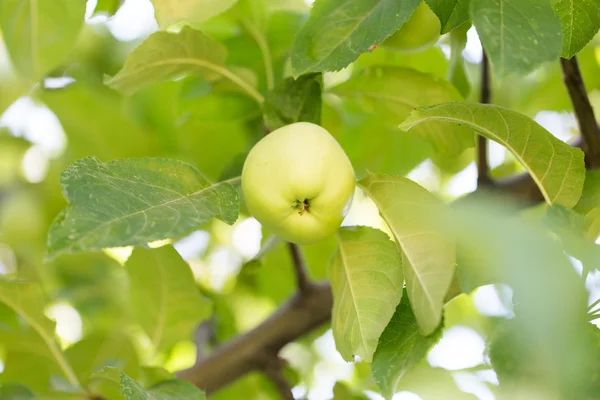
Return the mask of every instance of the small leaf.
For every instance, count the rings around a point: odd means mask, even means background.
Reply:
[[[468,126],[487,138],[495,141],[506,147],[528,171],[537,184],[548,203],[562,205],[569,208],[576,204],[581,195],[585,177],[584,155],[582,151],[561,141],[530,118],[517,112],[499,106],[470,103],[448,103],[426,108],[417,109],[400,125],[400,129],[409,129],[421,123],[431,121],[448,122]]]
[[[317,0],[313,5],[310,18],[298,34],[292,50],[292,68],[296,76],[309,72],[317,72],[334,71],[342,69],[358,58],[360,54],[368,51],[373,45],[377,45],[400,28],[418,6],[421,0]]]
[[[333,88],[332,91],[340,95],[359,99],[365,110],[379,115],[397,125],[405,119],[414,108],[433,105],[445,102],[462,100],[461,96],[453,86],[447,82],[432,75],[422,73],[412,69],[400,67],[370,67],[353,76],[346,82]],[[420,127],[415,132],[430,142],[438,153],[448,155],[457,155],[461,153],[467,148],[473,146],[474,136],[471,130],[464,127],[455,126],[450,128],[446,125],[437,122]]]
[[[358,391],[354,391],[346,384],[339,381],[334,384],[333,390],[333,400],[367,400],[370,398]]]
[[[199,24],[225,11],[235,4],[237,0],[152,0],[155,10],[156,19],[161,27],[165,28],[177,22],[184,21],[194,24]]]
[[[192,166],[178,161],[158,158],[122,159],[104,163],[92,156],[72,163],[60,176],[64,195],[70,204],[56,219],[50,228],[48,236],[48,259],[60,254],[96,250],[112,247],[143,245],[152,241],[188,234],[213,217],[218,217],[230,225],[237,219],[239,204],[237,191],[230,183],[211,184]]]
[[[416,319],[407,296],[403,296],[403,300],[398,306],[391,320],[380,337],[376,352],[373,357],[372,370],[373,376],[385,398],[391,398],[395,391],[398,383],[407,372],[424,358],[432,346],[438,341],[441,336],[442,329],[438,328],[435,332],[428,336],[424,336],[420,333]]]
[[[86,1],[56,0],[5,0],[0,2],[0,25],[9,54],[14,65],[19,72],[35,81],[39,80],[59,65],[70,52],[77,39],[80,28],[83,25],[86,5]]]
[[[332,327],[337,349],[346,361],[354,361],[354,356],[358,355],[365,361],[370,362],[380,336],[393,314],[395,308],[400,302],[403,287],[402,262],[400,255],[395,245],[384,232],[366,227],[348,227],[339,229],[339,248],[329,268],[329,273],[333,291],[334,303],[332,314]]]
[[[286,125],[297,122],[311,122],[316,124],[320,124],[322,103],[321,97],[322,85],[322,74],[307,74],[294,79],[290,77],[284,80],[276,86],[274,90],[267,94],[264,105],[264,118],[268,129],[272,131]]]
[[[561,54],[562,40],[560,22],[552,9],[550,1],[528,0],[471,0],[470,13],[484,48],[498,76],[502,77],[511,73],[523,75],[531,72],[546,62],[557,60]]]
[[[471,0],[425,0],[425,1],[431,9],[438,17],[441,23],[441,33],[444,34],[449,32],[469,20],[469,5]]]
[[[110,16],[114,15],[118,10],[121,6],[125,0],[97,0],[96,6],[93,13],[94,14],[104,13]]]
[[[432,333],[440,324],[445,297],[453,277],[455,268],[455,254],[454,243],[443,234],[442,228],[437,225],[436,218],[443,209],[441,201],[419,185],[404,177],[379,174],[370,174],[358,183],[376,204],[381,215],[389,226],[402,252],[402,264],[409,298],[421,330],[426,335]]]
[[[463,98],[467,98],[469,96],[471,89],[471,84],[466,71],[464,58],[462,54],[466,46],[467,40],[467,32],[471,26],[468,23],[452,31],[450,35],[450,48],[451,50],[450,61],[448,69],[448,81],[454,85],[460,93]]]
[[[555,0],[552,5],[555,12],[559,17],[562,27],[563,46],[562,47],[562,57],[570,58],[576,54],[585,47],[596,34],[600,28],[600,0]]]
[[[135,317],[149,337],[154,346],[158,351],[170,347],[179,341],[191,338],[195,326],[210,316],[211,310],[210,302],[203,298],[195,284],[194,278],[190,268],[172,246],[165,246],[155,249],[135,249],[126,264],[126,269],[129,275],[132,310]]]
[[[591,170],[586,172],[585,181],[581,197],[576,205],[573,207],[575,211],[581,214],[586,214],[596,208],[600,207],[600,170]]]

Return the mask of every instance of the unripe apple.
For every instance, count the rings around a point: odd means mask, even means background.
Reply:
[[[355,188],[355,177],[351,163],[342,148],[328,131],[314,123],[298,122],[277,129],[260,140],[250,151],[243,167],[241,182],[246,204],[251,214],[267,229],[288,241],[299,244],[308,244],[320,241],[331,235],[339,228],[349,208]]]
[[[440,37],[441,25],[439,19],[428,6],[425,2],[422,2],[415,10],[409,19],[392,35],[385,40],[381,46],[388,49],[409,53],[418,52],[434,45]]]

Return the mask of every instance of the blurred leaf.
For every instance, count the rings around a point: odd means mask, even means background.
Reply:
[[[596,208],[600,207],[600,170],[591,170],[586,172],[585,180],[581,197],[578,202],[573,208],[577,212],[581,214],[586,214]]]
[[[560,56],[562,44],[562,37],[560,31],[560,21],[553,11],[549,1],[527,0],[471,0],[470,11],[472,19],[485,50],[499,78],[512,73],[523,75],[531,72],[546,62],[557,60]]]
[[[374,67],[362,70],[358,75],[353,76],[346,82],[333,88],[334,93],[344,96],[358,98],[367,110],[376,114],[381,118],[386,118],[396,125],[403,121],[414,108],[432,105],[445,102],[461,100],[460,94],[447,82],[430,75],[421,73],[410,69],[398,67]],[[464,149],[473,145],[473,134],[471,130],[464,127],[454,127],[450,130],[447,125],[437,122],[422,127],[415,132],[431,143],[436,151],[442,154],[455,155],[461,153]]]
[[[381,334],[394,313],[394,309],[400,302],[404,280],[402,273],[402,260],[397,248],[385,233],[368,227],[346,227],[339,230],[339,249],[329,267],[329,274],[332,287],[334,302],[332,314],[332,327],[337,349],[346,361],[354,361],[354,357],[358,356],[367,362],[371,361]]]
[[[442,331],[441,326],[429,336],[423,336],[419,331],[419,327],[407,296],[403,296],[403,300],[398,306],[391,320],[381,335],[377,349],[373,357],[372,369],[374,377],[385,398],[391,398],[395,392],[399,382],[408,371],[425,357],[431,347],[440,339]]]
[[[267,128],[272,131],[289,124],[297,122],[311,122],[316,124],[320,124],[322,103],[321,97],[322,85],[322,74],[308,74],[300,76],[296,79],[291,78],[287,78],[280,83],[265,97],[264,112],[264,117]]]
[[[409,68],[424,73],[431,74],[441,79],[446,79],[449,66],[448,60],[440,47],[436,46],[420,52],[414,53],[403,53],[389,50],[380,46],[372,52],[363,53],[353,64],[353,71],[357,72],[361,69],[367,67],[375,67],[388,66]]]
[[[174,345],[178,341],[190,338],[195,327],[202,321],[210,316],[211,310],[210,303],[200,294],[189,266],[172,246],[165,246],[155,249],[135,249],[125,265],[130,279],[130,291],[133,313],[149,337],[155,349],[159,351]]]
[[[391,229],[402,253],[402,264],[408,295],[422,333],[427,335],[432,333],[440,324],[445,297],[454,274],[455,258],[454,243],[443,234],[435,219],[442,208],[441,202],[429,192],[409,179],[396,176],[370,174],[358,183],[376,204],[380,213]]]
[[[362,53],[368,51],[371,46],[380,44],[385,38],[399,29],[417,7],[421,0],[407,0],[399,2],[395,0],[317,0],[313,6],[310,18],[298,34],[292,52],[292,65],[295,76],[308,72],[320,72],[340,70],[355,60]]]
[[[105,13],[109,16],[114,15],[124,2],[124,0],[97,0],[96,6],[93,13],[94,15],[100,13]]]
[[[470,24],[466,24],[454,30],[450,33],[450,45],[451,49],[450,64],[448,70],[448,81],[452,83],[457,89],[463,98],[468,98],[471,90],[471,85],[465,67],[465,61],[462,54],[466,46],[467,40],[467,32],[470,28]]]
[[[552,6],[554,11],[559,18],[562,26],[562,34],[563,40],[561,57],[570,58],[576,54],[585,47],[596,34],[600,28],[600,1],[596,0],[554,0]]]
[[[4,35],[4,39],[13,63],[18,71],[34,81],[38,81],[60,64],[72,49],[80,29],[83,24],[86,5],[84,1],[57,0],[5,0],[0,3],[0,25]]]
[[[332,400],[367,400],[370,398],[365,395],[359,392],[351,390],[349,386],[339,381],[334,384],[333,390],[333,396]]]
[[[482,135],[507,147],[531,174],[549,204],[558,204],[568,207],[573,207],[579,199],[582,191],[585,177],[584,155],[582,151],[561,141],[534,121],[520,113],[494,105],[484,105],[473,103],[448,103],[413,111],[400,127],[407,130],[421,123],[429,121],[448,122],[471,127]]]
[[[181,21],[185,21],[194,24],[203,22],[225,11],[235,4],[237,0],[152,0],[155,10],[156,19],[162,28],[166,28],[173,24]]]
[[[436,368],[432,367],[424,360],[423,362],[409,370],[400,381],[396,389],[398,391],[408,391],[416,394],[423,400],[474,400],[479,398],[474,395],[462,392],[457,386],[451,371],[446,370],[442,368]]]
[[[441,23],[441,34],[447,33],[469,20],[469,5],[471,0],[425,0],[425,1],[431,9],[438,17]]]
[[[3,385],[0,385],[0,399],[7,400],[35,400],[36,398],[35,394],[31,390],[25,386],[17,384],[7,384]]]
[[[237,190],[228,183],[211,184],[194,168],[180,161],[154,158],[117,160],[103,163],[92,156],[75,162],[64,171],[60,179],[64,194],[70,204],[55,220],[48,233],[48,259],[60,254],[131,245],[142,245],[152,241],[184,235],[191,232],[214,217],[218,217],[229,224],[233,224],[238,216],[239,202]]]
[[[144,387],[150,387],[160,382],[173,379],[176,377],[173,374],[161,367],[150,367],[146,366],[141,368],[140,375],[137,379]]]

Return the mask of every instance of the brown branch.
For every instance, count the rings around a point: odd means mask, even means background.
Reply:
[[[285,368],[285,361],[279,358],[276,358],[270,363],[265,367],[264,372],[267,377],[271,380],[280,394],[282,399],[287,400],[294,400],[292,389],[289,383],[283,373],[283,369]]]
[[[596,167],[600,166],[600,129],[596,120],[593,109],[589,100],[585,86],[576,57],[569,59],[560,58],[563,75],[563,79],[572,103],[581,135],[584,141],[583,149],[586,155],[586,161],[589,167]]]
[[[303,256],[301,250],[297,244],[292,243],[288,243],[289,250],[292,257],[295,273],[297,286],[300,292],[306,292],[309,288],[312,283],[310,281],[308,276],[307,267]]]
[[[477,138],[477,168],[478,172],[477,185],[478,187],[491,186],[492,181],[489,175],[489,167],[487,150],[488,148],[488,144],[487,140],[484,136],[478,135]],[[489,64],[489,60],[484,50],[481,65],[481,77],[480,102],[484,104],[489,104],[491,100],[491,78]]]

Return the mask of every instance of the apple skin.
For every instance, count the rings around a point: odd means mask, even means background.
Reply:
[[[382,43],[381,47],[406,53],[415,53],[426,49],[434,45],[440,37],[441,25],[439,19],[428,6],[425,2],[422,2],[415,10],[409,19],[394,34],[389,37]]]
[[[300,244],[310,244],[318,242],[334,234],[342,223],[351,203],[355,187],[355,178],[353,168],[349,159],[339,144],[329,132],[316,124],[305,122],[297,122],[275,130],[260,140],[250,151],[244,163],[241,180],[246,204],[251,214],[267,229],[289,242]]]

